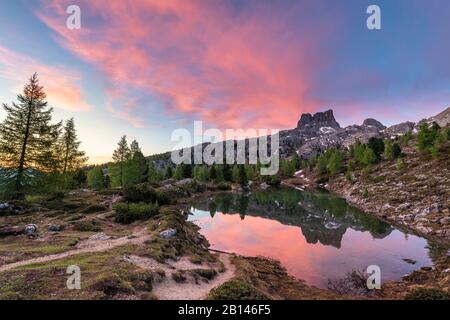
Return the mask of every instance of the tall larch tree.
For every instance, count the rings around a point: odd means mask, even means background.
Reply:
[[[76,170],[82,166],[88,159],[85,155],[85,151],[79,151],[79,147],[81,142],[77,140],[77,136],[73,117],[65,122],[64,126],[61,140],[61,144],[63,155],[63,159],[62,163],[63,167],[62,170],[64,174],[67,172],[72,172]]]
[[[7,115],[5,120],[0,126],[0,165],[7,169],[2,172],[7,172],[7,177],[2,177],[2,181],[9,183],[19,195],[22,194],[23,188],[30,178],[36,175],[36,172],[48,172],[54,170],[58,163],[56,155],[56,147],[61,126],[61,123],[51,124],[52,114],[53,109],[48,107],[45,93],[43,87],[39,84],[38,75],[34,73],[24,88],[22,93],[17,96],[17,103],[13,102],[11,105],[5,104],[3,106]]]

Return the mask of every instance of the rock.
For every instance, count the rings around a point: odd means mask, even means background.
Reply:
[[[429,213],[438,213],[442,211],[442,205],[438,203],[435,203],[433,204],[429,207],[426,209]]]
[[[270,187],[266,182],[264,182],[260,184],[260,188],[263,190],[264,190]]]
[[[174,237],[176,235],[177,231],[177,230],[172,228],[170,229],[165,230],[161,232],[160,233],[160,237],[165,238],[163,239],[168,239]]]
[[[381,212],[389,211],[390,210],[394,208],[394,207],[388,204],[384,204],[381,208]]]
[[[23,231],[24,234],[30,236],[36,235],[38,232],[38,226],[35,224],[29,224],[27,225],[26,225]]]
[[[334,222],[331,221],[327,223],[326,222],[325,227],[326,229],[333,230],[337,229],[342,226],[341,225],[341,224]]]
[[[423,226],[423,225],[419,223],[420,224],[416,225],[416,228],[418,231],[423,233],[426,234],[430,233],[432,230],[431,228]]]
[[[383,130],[387,128],[380,122],[372,118],[367,118],[369,119],[365,119],[362,125],[365,126],[372,126],[377,128],[381,130]]]
[[[329,127],[339,129],[340,125],[336,121],[333,114],[333,110],[328,110],[324,112],[318,112],[313,115],[306,113],[302,114],[297,126],[298,128],[303,129],[311,127],[317,128],[318,127]]]
[[[394,125],[386,129],[385,131],[388,136],[396,136],[405,134],[413,130],[416,123],[407,121],[399,124]]]
[[[61,225],[55,224],[53,224],[48,227],[48,231],[54,232],[58,232],[63,230],[63,227]]]
[[[9,204],[7,203],[0,203],[0,211],[3,210],[7,210],[9,208]]]
[[[98,233],[89,237],[89,240],[97,241],[98,240],[102,241],[111,239],[112,237],[105,234],[106,233],[100,232],[102,233]]]
[[[397,213],[398,212],[403,211],[408,209],[412,206],[411,205],[410,203],[404,203],[400,205],[396,208]]]
[[[441,218],[439,221],[439,224],[443,225],[450,224],[450,217],[443,217],[445,218]]]
[[[412,264],[416,264],[417,261],[407,258],[403,258],[405,259],[401,259],[407,263]]]

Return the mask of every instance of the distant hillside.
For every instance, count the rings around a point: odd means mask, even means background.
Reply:
[[[282,131],[280,133],[280,154],[281,158],[286,158],[298,155],[300,158],[307,159],[314,157],[331,147],[335,146],[340,147],[348,147],[358,140],[363,143],[367,142],[369,138],[374,137],[391,138],[402,135],[410,131],[416,131],[421,122],[417,123],[406,121],[386,128],[382,123],[373,118],[365,119],[361,125],[356,124],[341,128],[339,124],[334,117],[333,110],[328,110],[324,112],[318,112],[313,115],[308,113],[302,114],[296,128]],[[149,161],[153,161],[160,169],[171,164],[170,156],[172,152],[167,152],[146,157]],[[440,126],[444,126],[450,123],[450,107],[439,114],[424,120],[429,122],[436,121]],[[203,149],[211,143],[204,143],[202,147]],[[246,143],[248,147],[249,140],[247,138]],[[193,146],[191,152],[193,155]]]

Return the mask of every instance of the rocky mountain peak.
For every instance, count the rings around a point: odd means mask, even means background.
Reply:
[[[333,114],[333,110],[332,109],[322,112],[318,112],[313,115],[306,113],[302,114],[297,126],[297,128],[302,129],[316,128],[325,127],[330,127],[335,129],[339,129],[340,125],[336,121]]]
[[[362,125],[365,126],[370,126],[375,127],[381,130],[383,130],[387,128],[380,122],[372,118],[367,118],[369,119],[365,119]]]

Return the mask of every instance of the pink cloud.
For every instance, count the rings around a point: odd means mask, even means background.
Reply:
[[[65,8],[71,1],[42,1],[42,8],[35,12],[40,19],[56,32],[59,43],[83,59],[95,65],[110,82],[112,91],[128,92],[127,105],[107,108],[114,114],[138,126],[143,124],[135,122],[141,107],[133,97],[133,90],[146,92],[162,102],[166,114],[170,116],[181,114],[208,122],[222,128],[249,127],[281,128],[293,126],[301,113],[313,111],[320,107],[317,101],[308,99],[309,77],[313,67],[322,63],[322,55],[310,49],[310,45],[319,35],[323,38],[329,30],[316,26],[304,33],[301,39],[289,30],[283,19],[287,18],[285,9],[259,10],[244,12],[237,16],[226,1],[170,1],[164,0],[146,1],[142,0],[104,1],[79,1],[83,18],[81,30],[70,30],[65,27]],[[299,11],[306,12],[308,4],[297,4]]]
[[[44,86],[50,106],[77,112],[90,110],[91,108],[84,98],[80,85],[81,77],[79,73],[60,66],[49,66],[26,56],[10,50],[0,45],[0,76],[8,81],[11,85],[12,92],[17,93],[22,91],[23,86],[27,80],[24,76],[26,75],[30,76],[37,71],[40,78],[41,84]]]

